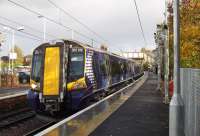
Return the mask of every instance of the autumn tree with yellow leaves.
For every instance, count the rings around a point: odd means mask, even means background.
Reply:
[[[181,51],[181,67],[188,68],[200,68],[200,0],[183,0],[181,6],[180,10],[181,26],[180,31],[181,39],[180,43]],[[170,13],[168,18],[169,34],[169,44],[170,62],[170,69],[173,69],[173,13],[172,5],[169,5],[168,8],[168,12]]]

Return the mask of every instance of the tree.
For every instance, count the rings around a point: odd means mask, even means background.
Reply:
[[[181,66],[183,67],[196,68],[200,68],[200,1],[194,0],[187,0],[187,1],[183,3],[181,10],[181,43],[180,41],[181,47]]]
[[[143,68],[146,72],[150,67],[150,66],[149,62],[145,62],[143,65]]]
[[[181,67],[188,68],[200,68],[200,1],[196,0],[183,0],[182,3],[180,10],[180,15],[181,21],[180,25],[181,25],[180,33],[181,39],[180,43],[181,51]],[[172,5],[170,5],[168,11],[170,11],[169,17],[168,18],[169,38],[169,45],[170,65],[170,69],[173,70],[173,24]]]
[[[14,50],[14,51],[17,55],[17,59],[15,61],[15,66],[22,65],[23,65],[24,57],[24,55],[22,49],[15,45]]]
[[[26,66],[30,66],[32,61],[32,55],[26,55],[28,56],[24,56],[23,65]]]

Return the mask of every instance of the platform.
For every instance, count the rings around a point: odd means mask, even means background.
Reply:
[[[21,88],[9,88],[11,89],[0,88],[0,100],[9,98],[18,96],[27,94],[27,92],[29,88],[30,87],[23,87]]]
[[[146,82],[138,89],[136,93],[132,96],[116,111],[100,125],[89,135],[92,136],[168,136],[169,134],[169,127],[168,129],[169,123],[168,124],[169,116],[169,109],[168,105],[163,104],[162,101],[161,93],[160,92],[156,90],[157,84],[156,86],[157,81],[155,75],[151,74],[149,74],[149,76]]]

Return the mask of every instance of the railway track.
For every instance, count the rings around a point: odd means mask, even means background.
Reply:
[[[56,119],[49,116],[39,115],[37,114],[33,111],[26,107],[21,109],[15,110],[12,111],[14,112],[8,112],[7,114],[0,116],[0,136],[31,136],[40,132],[43,130],[64,119],[75,113],[73,113],[64,117],[65,116]],[[114,90],[113,93],[109,94],[110,95],[111,95],[118,90],[119,90],[124,87],[127,86],[133,82],[127,82],[122,84],[121,84],[112,88]],[[84,108],[88,107],[93,104],[99,101],[91,101],[87,104],[86,104]]]
[[[25,120],[34,116],[35,116],[35,112],[27,108],[23,109],[21,109],[17,111],[11,112],[0,117],[0,129],[5,128],[11,125],[17,123],[15,122],[19,122]]]
[[[56,119],[45,115],[41,115],[37,114],[29,108],[26,107],[18,110],[14,110],[13,108],[13,111],[9,112],[6,114],[0,116],[0,136],[31,136],[38,133],[47,128],[60,121],[65,118],[70,116],[71,115],[76,113],[73,113],[64,117],[64,116],[61,118],[56,118]],[[85,104],[85,108],[97,102],[98,101],[93,101],[91,102],[89,102],[86,106]],[[119,89],[125,85],[120,85],[120,88],[118,85],[117,89]]]
[[[38,115],[33,111],[29,109],[21,109],[23,110],[16,111],[12,113],[10,113],[1,117],[0,118],[1,119],[0,124],[0,136],[24,136],[22,135],[28,136],[33,135],[46,128],[52,125],[58,121],[49,117],[45,117],[40,115]]]

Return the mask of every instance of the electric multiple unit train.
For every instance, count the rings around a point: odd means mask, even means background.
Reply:
[[[143,72],[140,65],[136,64],[133,60],[126,59],[114,54],[98,49],[92,48],[91,46],[83,44],[79,42],[70,40],[56,40],[49,43],[45,43],[36,48],[33,53],[32,65],[31,78],[30,85],[31,83],[31,88],[28,93],[28,100],[31,107],[36,110],[49,111],[60,111],[64,109],[70,109],[74,110],[79,109],[82,104],[89,98],[104,94],[108,94],[111,90],[110,88],[115,85],[128,80],[133,80],[142,74]]]

